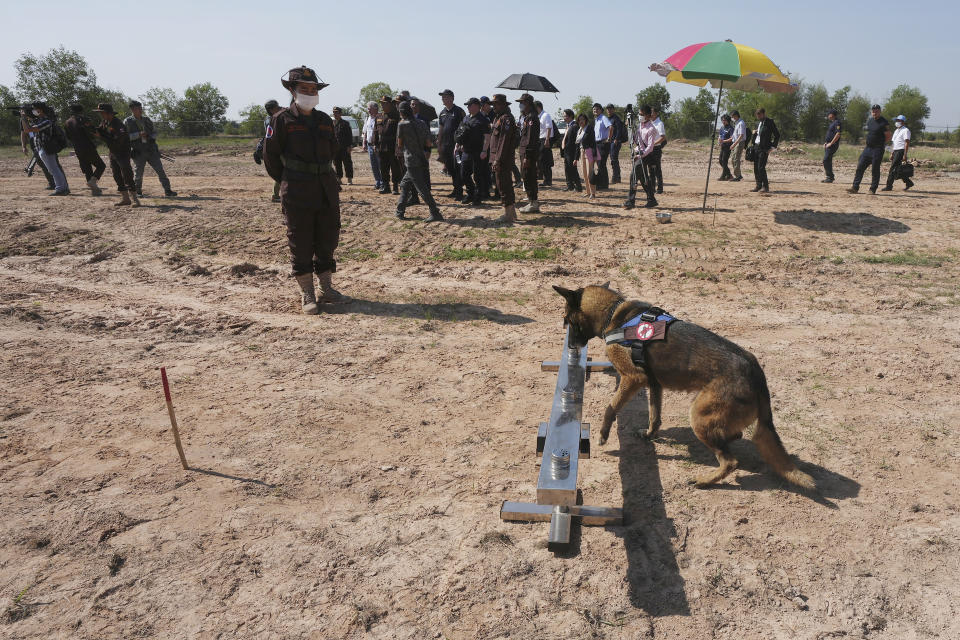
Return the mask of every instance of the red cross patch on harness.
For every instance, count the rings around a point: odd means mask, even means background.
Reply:
[[[661,340],[665,337],[667,323],[662,321],[654,322],[641,322],[634,326],[624,328],[624,339],[640,341]]]
[[[269,124],[266,129],[266,136],[264,136],[268,139],[273,137],[274,131],[273,127]]]

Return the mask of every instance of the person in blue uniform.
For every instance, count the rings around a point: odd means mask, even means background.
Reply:
[[[840,144],[841,130],[841,123],[838,118],[838,111],[831,108],[827,115],[829,125],[825,136],[823,163],[826,178],[821,181],[824,183],[832,183],[835,179],[835,175],[833,171],[833,157],[839,148]]]
[[[872,170],[870,193],[875,195],[879,185],[881,169],[884,153],[885,144],[891,139],[892,134],[889,128],[889,123],[882,115],[880,104],[874,104],[871,109],[871,116],[867,122],[867,133],[865,147],[859,158],[852,187],[848,189],[848,193],[858,193],[863,176],[867,166],[871,166]]]

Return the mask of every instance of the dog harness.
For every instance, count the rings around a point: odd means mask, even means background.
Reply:
[[[650,378],[654,377],[646,364],[645,349],[647,342],[665,339],[668,326],[678,319],[658,307],[650,307],[624,322],[620,327],[612,331],[604,336],[606,344],[619,344],[631,349],[631,358],[634,364],[644,370]]]

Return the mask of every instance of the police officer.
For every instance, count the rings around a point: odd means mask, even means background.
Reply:
[[[131,163],[129,136],[123,124],[119,119],[110,103],[99,103],[95,112],[99,113],[102,120],[101,124],[96,128],[97,135],[103,139],[109,150],[109,157],[112,174],[122,197],[114,206],[122,206],[131,205],[139,208],[140,203],[137,197],[133,170]]]
[[[380,163],[380,168],[383,184],[380,194],[389,194],[391,181],[392,180],[394,194],[399,194],[399,183],[402,177],[402,170],[400,160],[396,152],[397,129],[399,122],[399,115],[390,96],[383,95],[380,99],[381,108],[376,120],[375,134],[375,141]]]
[[[352,185],[353,171],[353,166],[351,154],[351,149],[353,146],[353,134],[348,122],[342,119],[342,108],[338,106],[333,108],[334,126],[336,136],[339,146],[339,150],[334,159],[334,165],[339,182],[346,175],[348,185]]]
[[[524,93],[518,100],[522,116],[520,137],[518,149],[521,160],[521,169],[524,185],[529,201],[520,211],[526,213],[539,212],[537,175],[541,145],[540,138],[540,121],[535,109],[534,100],[530,94]]]
[[[453,191],[448,196],[459,201],[463,198],[463,187],[454,152],[455,145],[454,135],[466,114],[462,108],[454,104],[454,94],[449,88],[439,93],[444,106],[438,114],[439,127],[437,138],[437,142],[439,159],[443,164],[447,172],[451,177],[453,185]]]
[[[90,119],[83,115],[83,106],[79,104],[70,104],[71,117],[67,119],[64,125],[65,134],[73,146],[80,168],[86,179],[86,183],[94,196],[99,196],[102,192],[97,183],[107,168],[97,150],[95,139],[95,129]]]
[[[164,171],[157,142],[157,132],[151,120],[143,114],[142,104],[138,101],[132,99],[128,105],[131,110],[131,115],[126,118],[123,124],[128,133],[131,149],[131,154],[135,167],[136,194],[142,198],[142,184],[145,166],[148,162],[156,173],[163,189],[166,197],[173,197],[178,194],[171,189],[170,182]]]
[[[495,118],[492,128],[489,147],[490,154],[489,158],[495,177],[497,188],[500,194],[505,213],[497,222],[513,223],[517,221],[515,206],[515,194],[512,179],[512,173],[515,165],[516,131],[516,121],[509,109],[511,103],[507,101],[505,94],[493,94],[492,101]]]
[[[824,183],[830,183],[834,182],[835,177],[832,163],[833,157],[839,147],[841,134],[841,124],[838,118],[838,113],[836,109],[830,109],[827,115],[829,123],[824,144],[823,166],[825,171],[825,179],[821,181]]]
[[[466,194],[462,200],[463,204],[471,204],[479,207],[482,203],[482,191],[485,185],[487,168],[481,157],[485,146],[488,142],[491,129],[490,122],[481,112],[481,101],[473,96],[465,104],[468,109],[468,117],[464,120],[466,124],[464,134],[457,147],[462,154],[463,160],[461,166],[463,184],[466,190]]]
[[[848,189],[848,193],[857,193],[867,166],[872,166],[872,171],[870,193],[875,195],[880,182],[881,165],[883,158],[885,145],[892,137],[888,122],[882,115],[880,104],[874,104],[871,108],[871,117],[867,122],[867,128],[866,145],[859,158],[852,187]]]
[[[281,182],[281,206],[286,226],[293,273],[301,290],[303,313],[311,315],[319,313],[318,303],[344,303],[347,299],[332,287],[332,274],[336,269],[334,253],[339,241],[340,227],[339,187],[332,163],[338,149],[332,118],[324,112],[315,110],[318,100],[318,91],[328,85],[320,81],[313,69],[303,66],[290,70],[282,85],[292,94],[290,107],[276,113],[267,132],[264,148],[264,165],[271,177]],[[315,292],[313,276],[315,272],[320,286],[319,299]]]

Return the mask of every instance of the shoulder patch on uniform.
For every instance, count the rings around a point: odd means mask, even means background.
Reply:
[[[268,125],[266,129],[266,136],[264,136],[268,139],[273,137],[274,131],[272,125]]]

